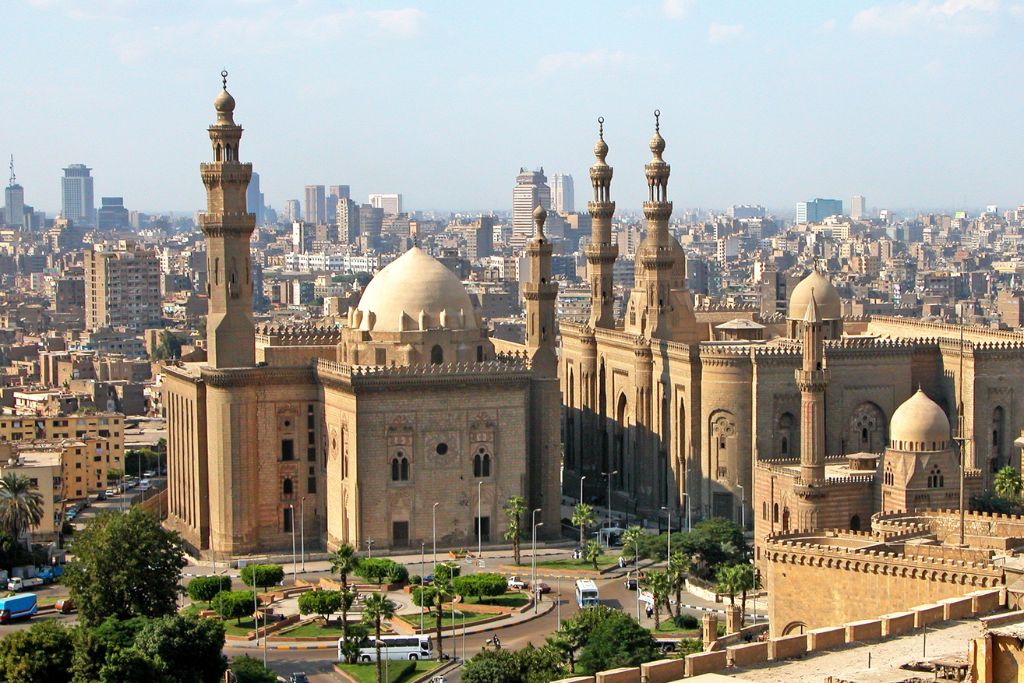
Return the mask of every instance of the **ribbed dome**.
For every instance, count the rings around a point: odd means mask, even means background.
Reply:
[[[917,451],[932,451],[948,449],[951,437],[949,420],[940,406],[931,399],[920,388],[913,396],[897,408],[890,421],[890,446],[898,450]]]
[[[813,292],[814,299],[817,304],[821,318],[827,320],[841,318],[841,302],[838,292],[828,279],[817,271],[813,271],[795,287],[790,297],[788,318],[792,319],[803,320]]]
[[[455,274],[419,247],[413,247],[375,275],[364,292],[357,308],[362,314],[359,323],[360,329],[389,332],[420,329],[420,316],[424,314],[424,328],[471,329],[477,327],[472,302],[465,288]]]

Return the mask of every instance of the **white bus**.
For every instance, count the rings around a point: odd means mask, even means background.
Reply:
[[[430,636],[422,635],[416,636],[386,635],[380,637],[381,645],[381,659],[401,660],[408,659],[414,660],[433,658],[432,641]],[[359,650],[358,661],[367,663],[376,661],[376,654],[375,639],[371,636],[362,640],[359,644]],[[338,640],[338,655],[339,661],[344,661],[344,656],[342,649],[342,639]]]
[[[577,603],[580,608],[599,605],[599,597],[598,588],[592,579],[580,579],[576,581],[575,587],[576,599]]]

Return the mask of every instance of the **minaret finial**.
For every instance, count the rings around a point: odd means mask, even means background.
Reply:
[[[227,70],[222,70],[221,72],[223,89],[226,90],[226,84],[227,80],[228,72]]]
[[[603,129],[604,119],[603,115],[598,117],[599,129],[599,137],[602,141],[603,139]]]
[[[654,114],[656,121],[656,132],[660,132],[660,109],[655,109]]]

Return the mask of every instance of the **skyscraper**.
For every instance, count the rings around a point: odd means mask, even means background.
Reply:
[[[5,200],[4,211],[2,215],[3,224],[12,227],[23,227],[25,220],[24,191],[23,187],[16,182],[16,177],[14,172],[13,159],[13,154],[10,161],[10,178],[8,186],[5,189]]]
[[[851,202],[850,217],[854,219],[860,219],[866,216],[866,201],[864,195],[853,195]]]
[[[352,244],[357,242],[360,232],[359,213],[359,207],[357,203],[349,198],[338,199],[336,214],[336,222],[339,241],[346,244]]]
[[[337,225],[338,215],[338,207],[341,202],[348,199],[350,193],[349,186],[345,185],[331,185],[327,187],[327,194],[325,200],[325,215],[326,223],[333,225]]]
[[[346,185],[330,185],[327,189],[328,196],[332,196],[338,199],[350,199],[350,186]]]
[[[402,213],[402,194],[373,193],[369,195],[369,203],[371,207],[382,209],[385,215],[397,215]]]
[[[305,220],[312,225],[322,224],[326,223],[326,212],[325,189],[324,185],[307,185],[305,188]]]
[[[830,216],[843,214],[843,207],[842,200],[816,198],[810,201],[797,203],[796,212],[796,224],[811,223],[817,223]]]
[[[555,212],[563,214],[574,212],[574,186],[572,174],[555,174],[552,176],[551,191],[551,196],[552,206]]]
[[[63,169],[64,173],[62,180],[62,216],[69,219],[78,224],[95,225],[95,218],[93,180],[91,173],[92,169],[82,164],[72,164]]]
[[[383,224],[384,212],[382,208],[366,204],[359,207],[360,248],[365,251],[378,249],[380,244],[380,237]]]
[[[538,205],[542,206],[547,210],[551,208],[551,192],[542,168],[537,171],[528,171],[521,167],[513,192],[512,230],[511,243],[513,247],[522,248],[533,232],[533,211]]]
[[[260,175],[254,171],[246,192],[247,211],[254,215],[257,224],[263,224],[265,219],[265,213],[264,196],[260,188]]]
[[[302,215],[299,200],[291,199],[293,200],[287,200],[285,204],[285,218],[289,223],[301,219]]]
[[[129,212],[124,206],[123,197],[101,197],[101,205],[97,213],[97,227],[102,230],[105,229],[119,229],[129,227]]]

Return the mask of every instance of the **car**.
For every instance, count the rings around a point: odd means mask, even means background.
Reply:
[[[108,494],[104,491],[101,491],[97,493],[97,501],[101,501],[106,500]]]
[[[624,587],[628,590],[637,590],[638,583],[636,578],[627,578],[624,582]]]
[[[539,581],[534,584],[533,590],[538,593],[546,594],[551,592],[551,588],[548,584]]]
[[[304,672],[298,672],[291,675],[290,683],[309,683],[309,680],[307,676]]]
[[[528,582],[516,575],[514,575],[508,578],[507,583],[508,588],[514,590],[522,590],[528,588]]]
[[[143,473],[143,477],[148,478],[150,478],[156,476],[156,472],[152,470],[148,470]]]
[[[118,492],[116,488],[114,487],[109,487],[111,488],[107,488],[104,492],[106,496],[116,496]]]
[[[64,614],[68,614],[75,610],[74,605],[70,598],[64,598],[58,599],[55,603],[55,608],[59,613]]]

